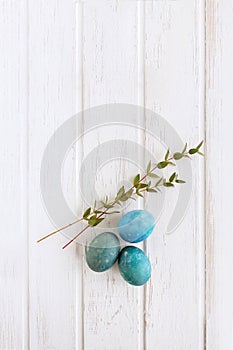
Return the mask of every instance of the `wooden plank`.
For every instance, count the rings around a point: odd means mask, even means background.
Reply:
[[[36,241],[41,235],[54,229],[46,213],[46,209],[43,205],[40,192],[40,168],[44,151],[50,138],[58,127],[75,113],[76,104],[75,91],[75,29],[75,4],[71,1],[38,1],[29,4],[29,125],[29,268],[30,290],[30,348],[35,349],[73,349],[83,341],[78,339],[81,335],[78,311],[76,307],[77,291],[80,290],[78,271],[79,258],[74,244],[67,252],[60,249],[66,240],[63,236],[58,235],[37,245]],[[75,179],[76,167],[72,160],[75,156],[75,148],[72,155],[65,167],[65,173],[62,177],[64,192],[71,206],[75,205],[75,198],[70,195],[73,189],[73,195],[75,195]]]
[[[117,1],[105,2],[85,2],[83,9],[83,110],[96,105],[121,102],[138,104],[139,82],[138,49],[137,45],[138,37],[138,3],[129,1],[121,2]],[[142,290],[126,284],[122,279],[116,266],[108,272],[101,274],[94,273],[84,264],[84,271],[84,345],[84,349],[143,349],[143,299]],[[84,136],[83,143],[84,160],[96,146],[96,159],[88,170],[95,174],[95,167],[103,154],[109,155],[109,159],[96,174],[96,192],[101,199],[106,193],[113,196],[122,181],[128,182],[133,174],[138,171],[137,165],[132,165],[123,158],[122,154],[128,151],[127,141],[138,142],[139,138],[138,129],[125,126],[121,125],[101,125]],[[87,133],[88,123],[84,114],[83,130]],[[105,142],[110,142],[108,149],[101,151],[101,145]],[[121,154],[121,159],[117,159],[110,154]],[[108,225],[111,229],[113,223],[112,219]],[[124,142],[118,143],[120,139],[126,140],[125,146]],[[109,114],[109,124],[113,121]],[[115,224],[120,219],[114,218]],[[91,235],[87,233],[87,241]]]
[[[232,43],[233,33],[232,23],[233,19],[233,3],[226,1],[211,1],[207,0],[206,15],[206,99],[206,215],[206,246],[207,292],[206,296],[207,308],[207,333],[206,346],[207,350],[224,349],[233,349],[233,256],[232,252],[233,238],[233,222],[231,198],[233,194],[233,188],[231,182],[233,171],[232,163],[229,157],[229,153],[233,146],[232,117],[232,99],[233,87],[232,83],[233,69],[232,65],[233,49]]]
[[[153,235],[147,242],[147,250],[152,263],[153,270],[150,282],[146,287],[146,311],[145,316],[146,328],[145,349],[204,349],[204,242],[203,219],[203,173],[200,161],[194,159],[193,164],[193,183],[185,184],[194,188],[189,208],[180,226],[171,234],[167,235],[166,231],[169,219],[172,215],[177,197],[177,191],[166,191],[164,207],[161,207],[161,196],[149,198],[147,204],[147,210],[161,214]],[[203,74],[204,70],[204,10],[202,1],[171,1],[159,2],[145,2],[145,106],[160,114],[181,135],[182,139],[192,145],[203,138],[204,94]],[[167,144],[167,130],[161,127],[159,141],[152,140],[147,134],[146,139],[146,147],[159,159],[164,156],[166,149],[161,149],[161,142],[172,148],[177,147],[176,137],[171,137],[171,144]],[[150,125],[146,119],[148,131],[155,128],[152,121]],[[174,172],[172,168],[169,173]],[[155,127],[160,128],[159,124]]]
[[[29,2],[29,24],[26,1],[2,1],[0,5],[1,56],[0,69],[1,143],[0,197],[3,247],[1,252],[0,349],[83,349],[159,349],[205,349],[204,320],[206,315],[206,349],[233,349],[232,328],[233,293],[232,220],[230,197],[232,189],[229,179],[224,181],[223,173],[231,180],[233,173],[228,151],[232,148],[231,112],[232,76],[232,26],[233,2],[206,0],[206,91],[204,91],[204,0],[139,2],[125,1],[81,2],[77,5],[72,1]],[[53,227],[47,216],[40,197],[40,164],[46,144],[56,128],[77,111],[104,103],[121,102],[143,105],[164,116],[191,145],[204,135],[204,93],[206,93],[206,197],[203,209],[204,192],[202,160],[193,162],[193,195],[186,217],[173,235],[165,235],[166,225],[173,210],[178,192],[167,192],[164,209],[154,233],[145,246],[152,263],[153,270],[151,282],[144,289],[136,289],[125,284],[121,279],[116,267],[105,274],[95,275],[85,265],[82,245],[73,245],[63,252],[60,248],[66,239],[60,235],[37,246],[36,239]],[[81,200],[77,200],[78,176],[79,166],[93,148],[98,147],[104,142],[122,139],[142,143],[145,136],[145,148],[160,158],[165,149],[150,136],[128,126],[103,126],[88,133],[68,155],[62,176],[64,194],[75,213],[81,212]],[[114,194],[119,182],[128,180],[139,169],[123,160],[115,160],[104,165],[96,177],[96,190],[100,197],[107,192]],[[155,213],[160,211],[155,197],[145,201],[145,207]],[[121,143],[119,152],[128,152],[127,143]],[[204,293],[204,279],[206,263],[206,296]],[[203,229],[206,212],[206,242]],[[77,126],[87,131],[87,123]],[[145,126],[152,130],[151,126],[145,118]],[[75,5],[77,10],[75,34]],[[162,130],[161,141],[166,141]],[[114,151],[120,146],[116,141]],[[204,295],[207,300],[204,311]]]
[[[0,151],[0,197],[1,219],[1,237],[0,274],[1,291],[0,302],[0,349],[28,349],[28,292],[27,257],[27,142],[27,10],[26,1],[0,1],[0,31],[1,35],[0,44],[0,106],[1,110],[0,117]]]

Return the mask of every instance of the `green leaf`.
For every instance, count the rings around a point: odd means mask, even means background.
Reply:
[[[198,149],[194,148],[189,150],[189,154],[192,154],[190,155],[197,153],[198,151]]]
[[[138,191],[136,191],[136,194],[141,197],[144,198],[144,196]]]
[[[91,216],[90,219],[95,219],[97,216],[95,214]]]
[[[97,218],[97,216],[96,215],[92,215],[89,219],[88,222],[89,226],[93,226],[93,225],[95,222]]]
[[[151,167],[151,161],[150,161],[147,166],[147,171],[146,169],[147,174],[150,173]]]
[[[164,185],[166,187],[174,187],[174,184],[173,184],[169,182],[165,182]]]
[[[87,209],[86,210],[83,215],[83,218],[86,218],[90,215],[91,211],[91,207],[90,207]]]
[[[203,144],[204,140],[202,140],[198,146],[195,148],[199,150]]]
[[[133,182],[134,186],[139,182],[140,178],[140,174],[137,174],[134,179]]]
[[[124,194],[125,192],[125,188],[123,185],[119,190],[117,194],[117,196],[120,196]]]
[[[169,181],[169,182],[173,182],[176,176],[176,172],[175,172],[170,176]]]
[[[149,189],[148,187],[147,192],[150,192],[157,193],[158,191],[154,189],[150,188]]]
[[[116,197],[115,198],[116,203],[125,193],[125,188],[123,185],[119,190]]]
[[[124,202],[128,200],[132,195],[134,191],[135,190],[131,189],[125,193],[120,199],[120,201]]]
[[[150,173],[148,176],[152,178],[159,178],[159,176],[158,175],[154,173]]]
[[[102,204],[104,208],[109,209],[114,207],[114,205],[108,204],[102,201],[101,200],[101,204]],[[96,212],[96,211],[95,210],[95,212]]]
[[[96,226],[100,224],[104,219],[105,218],[97,218],[95,223],[94,226]]]
[[[178,152],[176,152],[176,154],[175,152],[173,156],[175,160],[178,160],[182,158],[183,156],[183,154]]]
[[[182,184],[187,183],[183,180],[181,180],[177,179],[176,182],[177,183]]]
[[[159,163],[158,163],[157,167],[160,169],[162,169],[169,165],[173,165],[173,166],[177,165],[172,162],[168,161],[163,161]]]
[[[157,182],[155,185],[156,188],[163,180],[163,177],[161,177]]]
[[[140,189],[148,187],[148,184],[144,183],[141,183],[137,185],[137,189]]]
[[[202,152],[198,151],[197,153],[202,156],[204,157],[204,154]]]
[[[96,226],[101,223],[104,219],[105,218],[97,218],[95,215],[91,217],[88,221],[89,226],[93,227]]]
[[[128,197],[129,198],[130,198],[134,191],[135,190],[131,189],[129,190],[124,194]]]
[[[167,161],[168,158],[170,153],[170,150],[168,149],[165,155],[165,160]]]
[[[187,149],[187,143],[186,143],[182,151],[183,155],[186,151]]]
[[[120,199],[121,202],[124,202],[128,200],[129,198],[128,197],[124,195],[124,197],[123,195]]]
[[[160,169],[161,169],[165,168],[168,164],[168,162],[167,161],[163,161],[159,163],[158,163],[157,167]]]

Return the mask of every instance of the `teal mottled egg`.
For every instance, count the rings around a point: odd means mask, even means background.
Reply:
[[[130,284],[136,286],[140,286],[145,284],[149,279],[151,275],[151,265],[149,260],[145,253],[140,249],[136,247],[132,246],[128,246],[123,248],[119,256],[118,261],[118,265],[120,273],[125,280]]]
[[[124,240],[131,243],[135,243],[140,242],[146,239],[152,232],[155,226],[155,220],[152,214],[145,210],[133,210],[124,215],[121,219],[118,226],[119,234],[123,240]]]
[[[120,249],[120,243],[118,237],[114,233],[110,232],[104,232],[95,237],[91,242],[88,247],[86,253],[86,260],[88,265],[93,271],[98,272],[102,272],[108,270],[117,260]]]

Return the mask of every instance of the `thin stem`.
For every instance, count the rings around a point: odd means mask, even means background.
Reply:
[[[73,238],[64,246],[61,248],[64,249],[68,246],[77,238],[91,226],[89,225],[87,225]],[[148,177],[149,173],[147,173],[137,182],[140,183]],[[106,214],[109,209],[106,209],[105,211],[98,216],[97,215],[97,219],[101,218],[102,216]],[[151,170],[150,173],[157,169],[158,165],[157,163]],[[116,203],[115,199],[114,201],[109,204],[111,205],[115,205]],[[134,185],[127,191],[129,191],[135,188],[135,185]],[[175,158],[172,157],[167,160],[169,161]]]
[[[44,240],[50,237],[55,234],[60,232],[74,225],[75,224],[84,220],[83,216],[82,218],[78,219],[71,223],[57,230],[52,232],[41,238],[36,242],[39,243]],[[140,183],[147,178],[148,174],[147,172],[139,181],[139,183]],[[78,235],[74,237],[71,241],[67,242],[69,243],[73,242],[79,235],[78,233]],[[156,166],[153,168],[152,168],[150,172],[152,172],[157,169],[157,163]],[[107,211],[106,209],[106,211],[96,218],[99,218],[103,216]],[[109,204],[111,205],[115,205],[116,203],[116,201],[114,201]],[[104,208],[104,206],[100,206],[102,207],[97,208],[97,210],[100,210]],[[135,188],[135,185],[133,185],[129,190],[129,191]],[[67,244],[67,245],[62,248],[64,248],[70,244]],[[170,161],[171,159],[172,161],[173,157],[169,159]],[[89,226],[90,225],[86,226],[88,228]],[[80,234],[83,232],[84,232],[83,230]]]
[[[85,217],[85,212],[82,218],[78,219],[71,223],[59,229],[48,234],[37,241],[40,242],[49,237],[83,220],[87,220],[87,221],[91,220],[94,214],[94,219],[97,219],[97,222],[93,221],[95,223],[86,225],[77,235],[66,244],[63,248],[64,250],[68,246],[78,237],[90,227],[98,225],[98,219],[102,218],[106,214],[108,213],[108,210],[112,209],[116,204],[120,204],[120,202],[126,201],[134,195],[140,195],[141,192],[145,192],[148,188],[155,189],[160,186],[164,186],[169,185],[169,182],[164,184],[158,184],[152,187],[148,184],[144,184],[143,184],[141,189],[139,185],[149,176],[152,175],[157,168],[161,169],[169,164],[165,164],[165,166],[159,167],[160,163],[166,162],[168,163],[173,160],[178,160],[184,157],[190,158],[189,154],[190,155],[197,153],[203,155],[199,150],[203,143],[203,140],[197,147],[186,151],[187,147],[187,142],[182,152],[174,153],[172,157],[168,158],[169,150],[166,155],[164,161],[156,164],[153,168],[148,170],[143,177],[138,180],[136,184],[133,184],[126,192],[123,186],[123,196],[131,192],[129,196],[126,199],[117,195],[113,201],[108,203],[108,198],[105,203],[97,209],[94,207],[89,209],[89,214]],[[181,180],[177,180],[177,182],[181,183]],[[160,177],[161,181],[164,178]],[[103,212],[102,210],[105,208],[106,208]],[[174,176],[173,178],[172,182],[174,180]],[[146,185],[147,188],[144,188]],[[102,212],[98,213],[100,211]]]
[[[55,231],[54,231],[39,239],[37,242],[38,243],[55,234],[75,224],[83,220],[83,218],[76,220],[73,222]]]
[[[83,229],[71,240],[64,246],[61,248],[64,249],[68,246],[77,238],[90,227],[89,226],[88,224],[85,228],[84,226],[84,229]]]
[[[68,246],[77,238],[91,226],[89,225],[86,226],[72,239],[64,246],[61,248],[64,249]],[[100,216],[97,216],[98,219],[102,217],[105,213],[106,214],[109,209],[107,209],[102,213],[98,215]],[[116,204],[116,201],[114,201],[109,204],[114,205]]]
[[[55,234],[60,232],[74,225],[75,224],[84,220],[83,216],[82,218],[80,218],[71,223],[70,223],[63,227],[57,230],[52,232],[41,238],[36,242],[39,243],[44,240]],[[104,206],[102,206],[98,208],[95,210],[100,210],[104,208]]]

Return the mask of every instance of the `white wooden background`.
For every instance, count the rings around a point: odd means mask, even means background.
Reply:
[[[233,1],[227,0],[90,1],[52,0],[0,0],[0,180],[1,236],[0,267],[0,350],[38,349],[133,350],[188,350],[233,350],[233,241],[232,187],[233,171],[232,156],[233,136]],[[145,288],[135,288],[126,284],[120,277],[116,268],[104,274],[96,275],[86,268],[82,247],[74,244],[64,251],[60,249],[66,238],[59,235],[39,245],[35,242],[41,235],[54,229],[41,202],[39,178],[41,158],[48,141],[58,126],[75,113],[83,109],[110,102],[124,102],[145,106],[160,114],[176,127],[183,139],[193,144],[205,137],[205,160],[195,160],[193,164],[194,182],[191,203],[184,220],[173,235],[165,235],[166,214],[159,222],[156,232],[145,247],[152,262],[153,271],[151,280]],[[68,161],[64,190],[70,199],[72,208],[81,209],[82,203],[70,195],[76,180],[76,168],[74,162]],[[104,133],[97,129],[81,141],[83,155],[97,142],[101,142]],[[129,177],[126,163],[112,163],[111,171],[117,170],[118,180]],[[103,172],[99,177],[98,189],[109,185],[109,177]],[[154,147],[146,135],[134,134],[151,151]],[[82,156],[74,147],[72,157],[80,160]],[[153,212],[153,203],[148,201],[148,209]],[[85,129],[85,122],[78,127]]]

